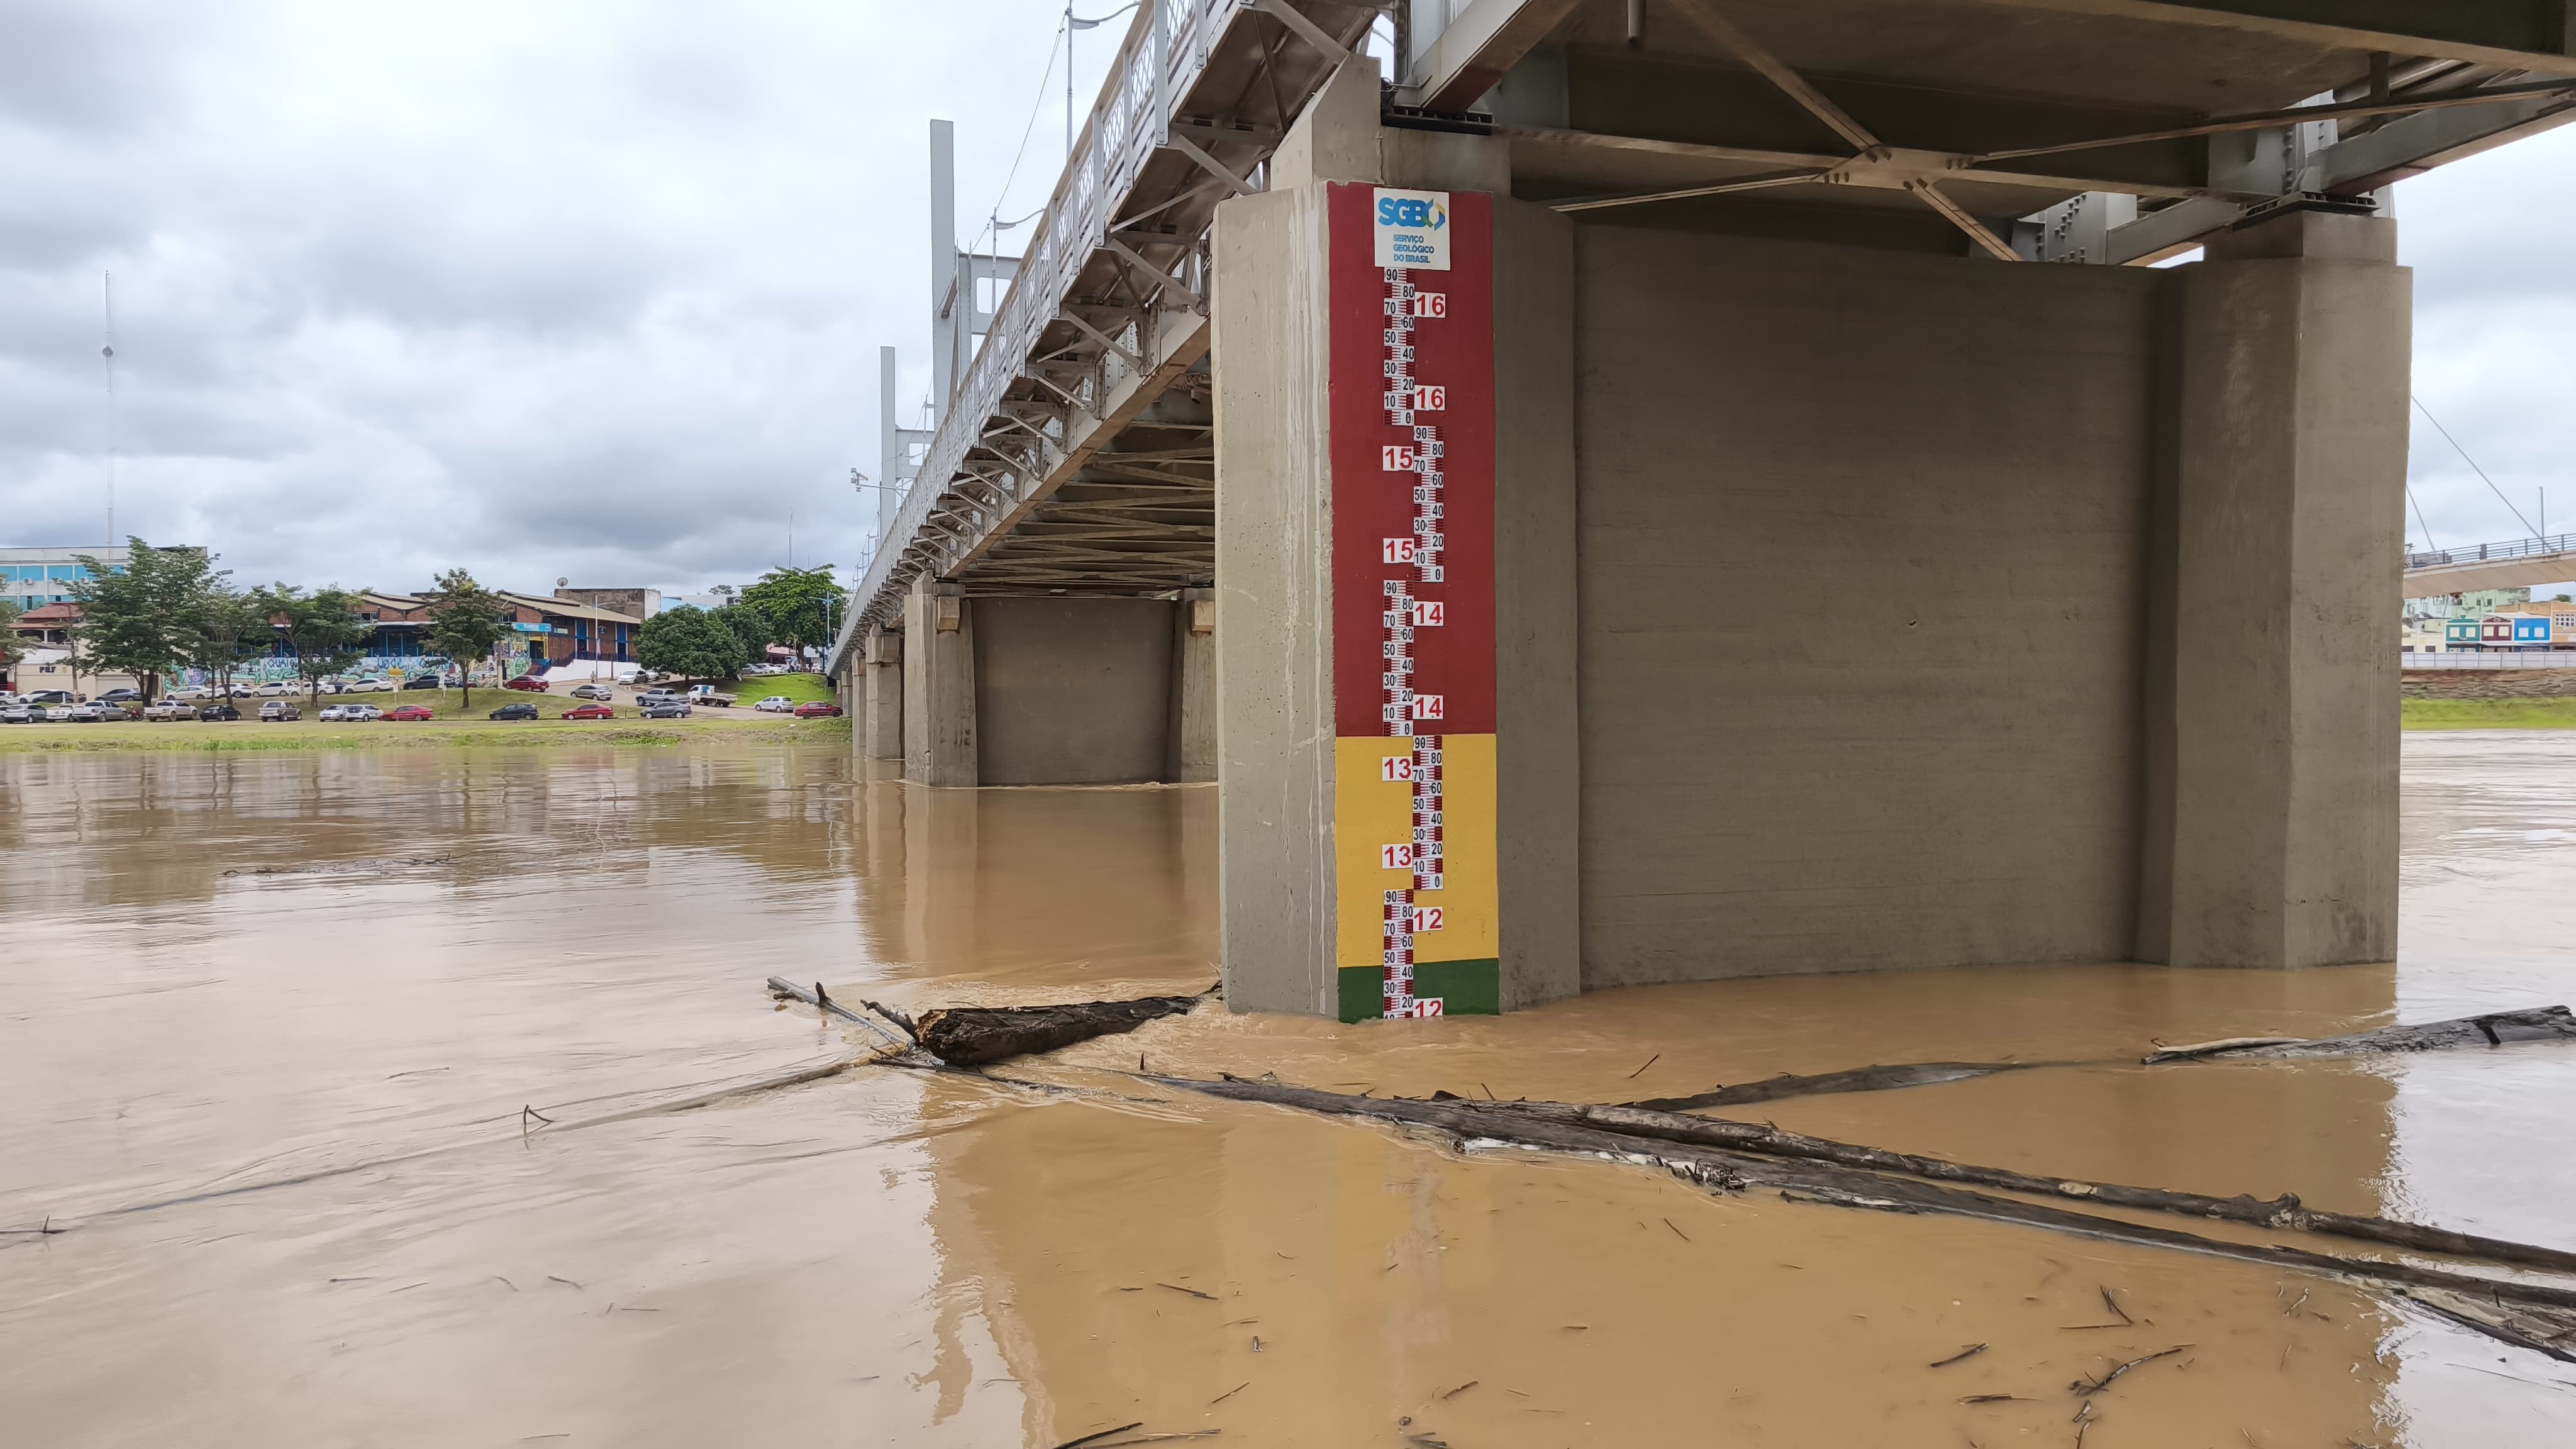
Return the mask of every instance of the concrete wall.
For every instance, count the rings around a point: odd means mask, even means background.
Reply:
[[[1828,246],[1584,225],[1574,241],[1580,603],[1582,953],[1585,987],[1730,975],[2128,956],[2136,909],[2144,549],[2158,274],[2113,268],[2003,266]]]
[[[988,785],[1112,783],[1163,779],[1172,702],[1174,603],[1160,599],[1031,597],[979,597],[972,601],[979,783]]]

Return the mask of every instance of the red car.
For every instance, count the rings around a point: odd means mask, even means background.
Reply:
[[[610,706],[600,703],[587,703],[567,711],[560,717],[566,720],[602,720],[614,718],[614,711]]]
[[[531,674],[512,678],[505,681],[503,687],[507,689],[537,692],[547,692],[551,689],[549,683],[541,677]]]
[[[815,701],[797,705],[793,712],[796,718],[837,717],[843,715],[843,708],[836,703]]]
[[[386,711],[382,717],[385,721],[397,721],[414,722],[431,720],[434,716],[430,708],[415,704],[400,705]]]

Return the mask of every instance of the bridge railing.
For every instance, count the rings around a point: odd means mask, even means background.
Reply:
[[[2408,570],[2540,557],[2576,551],[2576,534],[2553,536],[2426,551],[2409,551],[2405,556],[2405,566]]]
[[[979,442],[1010,384],[1020,376],[1039,334],[1056,319],[1076,277],[1103,242],[1110,221],[1165,138],[1172,109],[1205,69],[1210,45],[1248,0],[1145,0],[1118,53],[1099,97],[990,327],[954,392],[914,481],[853,595],[849,627],[835,646],[836,660],[854,631],[890,617],[902,590],[923,572],[941,566],[938,556],[985,525],[992,506],[957,490],[966,453]],[[952,533],[933,524],[935,519],[964,528]]]

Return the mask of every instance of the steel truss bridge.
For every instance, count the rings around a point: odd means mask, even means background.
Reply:
[[[2383,0],[2285,5],[2273,0],[1579,0],[1397,0],[1398,78],[1385,92],[1384,123],[1507,137],[1515,196],[1562,210],[1677,225],[1957,250],[2004,260],[2136,265],[2176,255],[2212,234],[2286,209],[2371,210],[2389,182],[2576,118],[2576,21],[2563,0]],[[836,670],[857,633],[897,618],[905,592],[925,577],[976,593],[1151,594],[1210,582],[1215,564],[1208,233],[1220,202],[1264,189],[1271,152],[1382,10],[1333,0],[1143,0],[1050,201],[863,577],[828,667]],[[2410,562],[2410,592],[2490,586],[2433,579],[2447,564]],[[965,277],[1000,276],[1011,258],[959,257]]]

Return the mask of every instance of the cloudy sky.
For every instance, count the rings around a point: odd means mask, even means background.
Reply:
[[[102,274],[113,273],[118,375],[116,529],[155,541],[210,543],[242,579],[416,587],[436,568],[463,562],[492,584],[706,588],[789,559],[806,564],[859,558],[873,506],[846,481],[876,459],[876,347],[901,346],[907,399],[927,390],[926,120],[957,120],[961,212],[1014,217],[1044,200],[1064,148],[1057,0],[742,0],[690,5],[614,0],[0,0],[0,544],[100,543],[106,533],[111,421],[101,360]],[[2556,482],[2555,528],[2576,528],[2565,428],[2576,350],[2576,127],[2403,185],[2406,258],[2418,269],[2417,393],[2527,516]],[[2419,416],[2412,474],[2430,535],[2445,544],[2521,536],[2524,527]],[[1087,106],[1119,26],[1083,35],[1076,83]]]

